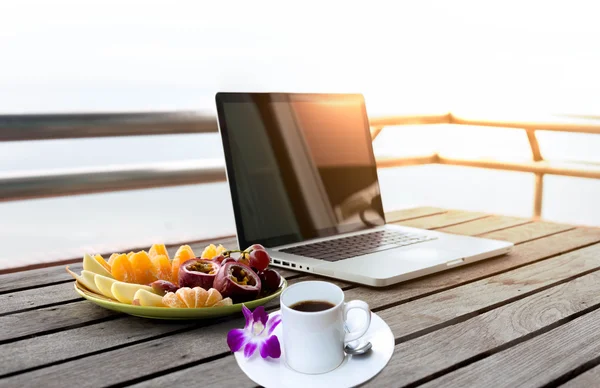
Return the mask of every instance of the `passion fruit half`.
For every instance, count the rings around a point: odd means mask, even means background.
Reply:
[[[249,267],[239,262],[229,262],[221,266],[214,281],[213,288],[219,291],[224,298],[230,297],[236,303],[244,302],[256,299],[261,290],[261,281],[257,274]]]
[[[206,290],[212,288],[216,276],[221,266],[216,262],[210,260],[198,258],[194,258],[187,261],[182,264],[179,269],[179,286],[192,288],[196,287],[200,287]]]

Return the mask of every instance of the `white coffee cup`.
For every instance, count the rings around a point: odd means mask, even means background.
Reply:
[[[331,283],[322,281],[307,281],[295,284],[285,289],[280,298],[282,321],[283,343],[286,363],[293,369],[301,373],[312,374],[326,373],[338,367],[343,361],[345,356],[344,345],[361,337],[367,332],[371,319],[371,314],[367,302],[356,300],[345,303],[343,291],[337,286]],[[362,309],[365,313],[364,324],[358,329],[349,333],[345,333],[344,326],[350,309]],[[314,301],[328,302],[334,306],[326,310],[315,312],[307,312],[295,310],[290,308],[299,302]]]

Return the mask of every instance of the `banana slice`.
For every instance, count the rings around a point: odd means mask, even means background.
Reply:
[[[162,297],[156,294],[149,292],[144,289],[140,289],[135,293],[132,304],[137,305],[144,306],[161,307],[165,307],[162,301]]]
[[[148,286],[138,284],[115,281],[111,287],[111,292],[115,299],[122,303],[132,304],[135,296],[136,292],[141,289],[145,290],[151,293],[154,293],[153,289]]]
[[[83,269],[91,272],[97,274],[110,278],[114,278],[110,272],[104,267],[93,257],[86,253],[83,258]]]
[[[109,298],[116,300],[117,298],[112,294],[111,287],[117,280],[102,275],[96,274],[94,278],[95,283],[101,294]]]

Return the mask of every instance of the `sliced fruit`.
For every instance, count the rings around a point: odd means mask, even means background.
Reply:
[[[121,254],[115,258],[111,266],[111,272],[113,277],[119,281],[131,283],[135,283],[135,277],[134,273],[133,268],[126,254]]]
[[[194,287],[195,295],[195,306],[198,307],[204,307],[208,298],[209,294],[206,290],[200,287],[196,287],[195,289]]]
[[[113,264],[115,259],[122,254],[118,253],[114,253],[109,257],[108,264],[111,268]]]
[[[83,269],[85,270],[105,276],[112,277],[111,273],[97,261],[95,257],[93,257],[86,253],[83,258]]]
[[[178,275],[181,264],[195,257],[195,255],[193,251],[189,245],[182,245],[177,251],[172,262],[172,282],[177,285],[179,284],[179,279]]]
[[[179,289],[175,293],[179,299],[185,303],[186,307],[191,308],[195,308],[196,306],[196,302],[195,291],[191,288],[187,287],[183,287]]]
[[[116,300],[116,297],[112,294],[111,287],[117,280],[111,277],[111,278],[102,275],[96,274],[94,278],[95,283],[101,294],[109,298]]]
[[[170,261],[166,255],[160,254],[161,255],[151,256],[152,263],[155,268],[155,272],[158,279],[168,281],[170,282],[172,279],[172,266]]]
[[[158,279],[157,278],[156,271],[154,266],[147,252],[143,251],[135,253],[129,258],[133,271],[135,280],[136,283],[141,284],[147,285]]]
[[[163,297],[143,289],[139,289],[134,296],[133,304],[138,304],[141,306],[162,307],[166,307],[165,306],[162,301]]]
[[[164,295],[169,292],[176,292],[179,287],[168,281],[164,280],[157,280],[152,283],[149,285],[153,288],[154,292],[160,295]]]
[[[89,290],[99,294],[101,294],[100,290],[97,287],[94,280],[94,276],[95,274],[89,271],[83,270],[80,275],[70,270],[67,265],[66,269],[68,273],[72,276],[82,285]]]
[[[209,244],[211,245],[206,246],[203,251],[200,257],[204,259],[208,259],[209,260],[216,256],[217,256],[217,247],[213,244]]]
[[[111,292],[114,296],[119,302],[128,304],[132,304],[135,295],[138,290],[143,289],[149,292],[154,293],[151,287],[138,284],[128,283],[117,281],[111,286]]]
[[[169,260],[169,256],[165,245],[163,244],[153,244],[148,253],[151,258],[160,255],[164,255]]]
[[[185,308],[187,307],[185,303],[173,292],[170,292],[163,296],[162,301],[165,306],[172,308]]]
[[[228,298],[223,299],[220,301],[214,304],[213,307],[226,306],[230,306],[233,304],[232,299],[228,297]]]
[[[96,253],[95,258],[98,262],[99,263],[110,273],[111,269],[110,266],[104,259],[101,255],[97,254]]]
[[[214,305],[219,302],[223,299],[222,295],[216,289],[212,288],[208,290],[208,295],[207,299],[205,303],[205,307],[209,307]]]

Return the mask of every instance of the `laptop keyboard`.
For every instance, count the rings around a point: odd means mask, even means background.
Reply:
[[[401,247],[435,239],[435,237],[397,231],[384,230],[321,242],[308,244],[279,250],[286,253],[333,262],[349,258]]]

